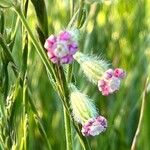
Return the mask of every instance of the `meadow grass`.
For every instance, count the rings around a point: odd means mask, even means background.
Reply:
[[[150,116],[149,108],[150,104],[150,84],[148,79],[150,72],[150,0],[131,0],[127,1],[121,0],[114,0],[112,4],[100,3],[87,4],[83,1],[63,0],[23,0],[18,3],[14,0],[14,6],[4,0],[0,0],[0,149],[23,149],[68,150],[74,149],[75,150],[89,149],[96,150],[150,150]],[[77,61],[67,67],[67,65],[61,66],[52,64],[48,58],[43,47],[45,40],[50,34],[57,33],[63,29],[67,28],[67,26],[75,26],[80,29],[79,46],[80,51],[84,53],[99,55],[109,62],[114,67],[120,67],[125,69],[127,73],[126,79],[122,83],[120,90],[116,93],[106,97],[101,95],[96,86],[90,83],[83,74]],[[99,112],[107,118],[108,122],[108,126],[106,132],[94,137],[85,138],[80,131],[80,126],[72,119],[69,98],[69,91],[68,84],[71,82],[75,83],[82,92],[88,94],[94,101]]]

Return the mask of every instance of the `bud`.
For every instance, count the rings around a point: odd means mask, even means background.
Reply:
[[[79,123],[82,124],[82,129],[81,131],[84,136],[94,136],[99,134],[105,131],[107,126],[107,121],[103,116],[99,116],[98,112],[97,112],[96,108],[91,99],[88,98],[88,96],[80,92],[75,86],[71,84],[70,87],[71,91],[70,96],[71,105],[74,119]]]
[[[78,44],[77,39],[75,34],[76,34],[75,30],[68,31],[66,30],[61,32],[56,36],[54,35],[50,35],[48,39],[46,41],[44,46],[47,50],[47,52],[48,56],[53,63],[62,64],[68,64],[72,63],[73,59],[73,55],[78,51]]]
[[[80,52],[78,52],[74,55],[74,59],[80,64],[81,68],[88,79],[92,82],[96,84],[97,84],[98,80],[102,77],[103,73],[108,69],[109,64],[104,60],[102,60],[102,59],[92,55],[91,56],[84,54]]]

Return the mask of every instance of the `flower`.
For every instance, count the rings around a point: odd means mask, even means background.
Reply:
[[[100,92],[101,90],[103,96],[104,95],[106,96],[115,92],[119,90],[120,84],[122,79],[125,78],[126,74],[124,70],[119,68],[114,69],[116,70],[110,69],[109,69],[103,74],[102,78],[98,81],[98,87]]]
[[[84,136],[94,136],[99,134],[105,131],[107,127],[107,121],[103,116],[99,116],[97,117],[93,119],[93,118],[87,121],[82,127],[82,131],[81,131]]]
[[[76,61],[80,64],[81,68],[88,79],[95,84],[98,84],[99,91],[100,91],[103,93],[101,94],[106,96],[115,92],[119,90],[121,82],[121,80],[125,78],[126,74],[124,70],[120,68],[113,69],[109,69],[109,64],[104,60],[100,58],[96,57],[92,55],[91,56],[84,54],[80,52],[78,52],[73,56]]]
[[[78,43],[73,32],[74,31],[68,31],[66,30],[61,32],[57,35],[59,36],[51,35],[50,35],[48,39],[46,41],[44,45],[44,46],[47,50],[47,53],[49,58],[53,63],[62,64],[68,64],[73,63],[71,62],[75,59],[73,59],[73,55],[78,51]]]
[[[107,127],[107,121],[104,117],[99,115],[96,108],[91,99],[88,98],[88,96],[80,92],[75,86],[71,84],[70,87],[71,92],[70,95],[71,106],[73,114],[74,120],[81,124],[82,124],[82,129],[81,131],[84,136],[94,136],[99,134],[105,131]]]

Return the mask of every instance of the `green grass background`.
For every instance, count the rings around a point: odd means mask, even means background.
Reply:
[[[76,80],[76,84],[82,91],[90,96],[94,101],[100,113],[108,118],[108,127],[106,132],[98,136],[88,138],[91,144],[92,150],[126,150],[130,149],[131,145],[138,123],[141,105],[141,96],[143,92],[146,79],[150,72],[150,0],[116,0],[112,5],[100,4],[86,5],[87,13],[87,19],[84,25],[81,29],[80,42],[80,51],[91,54],[100,55],[111,63],[113,67],[120,67],[125,69],[127,73],[127,77],[123,82],[120,89],[117,93],[107,97],[102,96],[98,89],[87,80],[80,69],[80,67],[75,61],[74,73]],[[34,47],[30,42],[29,46],[28,65],[28,84],[30,85],[34,102],[39,113],[53,150],[65,150],[65,137],[62,105],[56,93],[52,88],[50,83],[44,66]],[[70,19],[70,8],[68,0],[45,0],[47,9],[49,34],[56,33],[63,29],[65,29]],[[137,150],[150,150],[150,84],[146,99],[146,104],[144,112],[144,116],[140,133],[137,144]],[[29,133],[28,149],[33,150],[40,150],[47,149],[45,142],[42,137],[33,118],[33,113],[29,107],[29,112],[28,135]],[[20,117],[22,112],[22,89],[20,88],[16,101],[14,116],[14,120],[12,123],[15,127],[18,139],[20,139],[21,134],[22,134]],[[17,32],[14,47],[12,53],[14,59],[19,68],[21,68],[22,57],[21,36],[21,22]],[[37,21],[33,5],[29,2],[28,21],[36,37],[37,36],[35,28]],[[9,33],[14,12],[10,9],[6,9],[4,12],[6,19],[5,28]],[[74,141],[73,142],[75,150],[82,150],[76,134],[73,128]],[[9,68],[9,87],[14,83],[16,79],[10,67]],[[75,8],[78,8],[78,2],[76,2]],[[2,102],[2,95],[0,92],[0,99]]]

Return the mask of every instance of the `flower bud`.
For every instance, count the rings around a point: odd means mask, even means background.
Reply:
[[[97,112],[96,108],[91,99],[88,98],[88,96],[80,92],[75,86],[71,84],[70,87],[71,91],[70,96],[71,105],[74,119],[79,123],[82,124],[82,129],[81,131],[84,136],[94,136],[100,134],[100,133],[105,131],[107,126],[107,121],[103,116],[99,116],[98,112]]]

